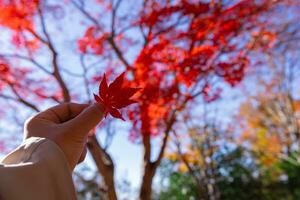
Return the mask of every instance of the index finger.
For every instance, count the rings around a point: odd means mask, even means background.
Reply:
[[[58,124],[63,123],[72,119],[81,113],[84,109],[88,107],[88,104],[67,103],[66,103],[64,103],[50,108],[36,115],[34,118],[38,118],[50,121],[51,122]]]
[[[85,109],[78,115],[73,119],[68,121],[69,122],[64,123],[65,128],[67,128],[71,130],[75,130],[73,132],[73,134],[85,135],[84,136],[91,130],[102,120],[105,110],[104,106],[98,103],[94,103],[96,104],[91,105]]]

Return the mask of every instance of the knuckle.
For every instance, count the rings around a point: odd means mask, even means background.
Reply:
[[[25,121],[24,125],[25,129],[29,129],[34,126],[34,116],[29,118]]]

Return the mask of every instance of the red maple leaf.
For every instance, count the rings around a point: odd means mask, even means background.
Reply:
[[[124,77],[125,73],[123,73],[119,76],[109,85],[107,83],[105,73],[99,87],[99,95],[94,94],[94,97],[97,102],[103,104],[105,107],[105,118],[109,112],[113,117],[121,119],[125,121],[125,120],[119,110],[120,109],[137,102],[137,101],[130,99],[136,92],[140,90],[140,88],[137,88],[125,87],[123,83],[124,81]]]

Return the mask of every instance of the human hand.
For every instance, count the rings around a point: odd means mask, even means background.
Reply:
[[[35,137],[41,137],[49,139],[53,141],[61,148],[65,155],[69,164],[70,169],[73,170],[78,163],[84,160],[86,153],[86,146],[88,134],[103,118],[104,108],[101,104],[96,104],[92,105],[71,103],[64,103],[48,109],[27,120],[25,124],[24,133],[24,138]]]

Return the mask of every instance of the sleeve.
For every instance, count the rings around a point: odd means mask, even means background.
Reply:
[[[76,195],[72,179],[72,174],[64,154],[60,148],[52,141],[44,138],[33,137],[28,139],[27,139],[15,150],[4,158],[0,163],[0,200],[76,200]]]

